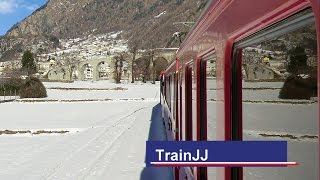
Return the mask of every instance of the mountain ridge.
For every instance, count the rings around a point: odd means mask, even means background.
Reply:
[[[0,37],[0,61],[6,61],[16,59],[27,49],[33,49],[34,45],[43,44],[41,48],[42,52],[34,49],[34,53],[38,54],[52,52],[58,47],[55,41],[51,39],[69,39],[109,33],[114,32],[124,31],[122,38],[132,41],[137,41],[140,49],[147,49],[151,46],[160,47],[165,47],[171,39],[173,34],[178,31],[188,31],[189,27],[177,27],[173,22],[186,21],[195,21],[208,0],[199,0],[195,1],[189,0],[132,0],[128,1],[122,0],[85,0],[81,1],[75,0],[49,0],[49,1],[23,20],[16,24],[7,32],[5,36]],[[171,47],[177,47],[180,43],[172,43]]]

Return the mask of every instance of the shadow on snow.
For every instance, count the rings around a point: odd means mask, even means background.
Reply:
[[[151,122],[150,126],[149,133],[148,141],[167,141],[165,129],[161,115],[161,106],[162,105],[158,104],[157,105],[153,107],[151,118]],[[145,167],[142,171],[141,173],[140,180],[172,180],[173,178],[172,168],[168,167]]]

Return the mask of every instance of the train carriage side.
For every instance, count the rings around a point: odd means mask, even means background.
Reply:
[[[162,100],[161,99],[162,107],[162,117],[164,121],[166,130],[167,138],[169,140],[176,140],[175,136],[176,130],[175,125],[176,127],[176,113],[174,113],[176,109],[176,104],[177,102],[175,92],[176,94],[176,81],[177,81],[175,69],[176,67],[176,62],[174,61],[167,69],[162,75],[163,85],[164,86]]]
[[[175,168],[176,179],[218,180],[284,179],[319,179],[319,103],[318,98],[320,82],[319,78],[320,30],[320,0],[285,0],[253,1],[249,0],[235,1],[211,1],[203,14],[180,48],[176,60],[165,72],[165,95],[166,103],[163,103],[165,120],[171,140],[275,140],[288,140],[288,159],[301,163],[297,168],[197,168],[191,167]]]

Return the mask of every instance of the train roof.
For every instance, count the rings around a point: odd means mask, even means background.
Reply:
[[[212,49],[216,48],[221,50],[225,49],[226,45],[234,43],[251,35],[304,9],[312,6],[316,18],[316,22],[319,22],[319,0],[313,0],[308,1],[300,0],[281,0],[283,1],[275,0],[261,1],[243,0],[239,1],[231,0],[226,0],[222,1],[216,0],[208,2],[207,6],[200,17],[187,36],[177,52],[177,59],[182,60],[182,63],[185,63],[184,56],[193,57],[198,57],[205,53],[208,49]],[[171,71],[174,63],[177,63],[174,61],[167,69],[166,71]]]

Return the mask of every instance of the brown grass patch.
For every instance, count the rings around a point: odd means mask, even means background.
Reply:
[[[65,130],[57,131],[50,131],[42,130],[38,130],[38,131],[31,133],[35,135],[42,134],[64,134],[70,132]]]
[[[297,139],[318,139],[318,136],[312,135],[305,135],[298,137],[300,136],[296,136],[288,134],[267,134],[263,133],[258,135],[261,135],[259,136],[268,137],[278,137],[282,138]]]
[[[306,138],[313,139],[317,139],[318,137],[319,136],[309,135],[304,135],[299,138]]]
[[[70,131],[62,130],[58,131],[54,131],[40,130],[33,132],[29,130],[0,130],[0,135],[4,134],[8,135],[19,134],[30,134],[34,135],[43,134],[64,134],[69,132]]]
[[[67,90],[65,91],[72,90],[90,90],[88,91],[94,90],[98,91],[99,90],[103,91],[104,90],[128,90],[128,88],[117,87],[113,88],[80,88],[72,87],[68,88],[60,87],[51,87],[46,89],[57,90]]]
[[[287,138],[294,139],[298,139],[298,137],[288,134],[278,135],[280,134],[266,134],[262,133],[264,134],[259,134],[260,136],[267,137],[276,137]]]

